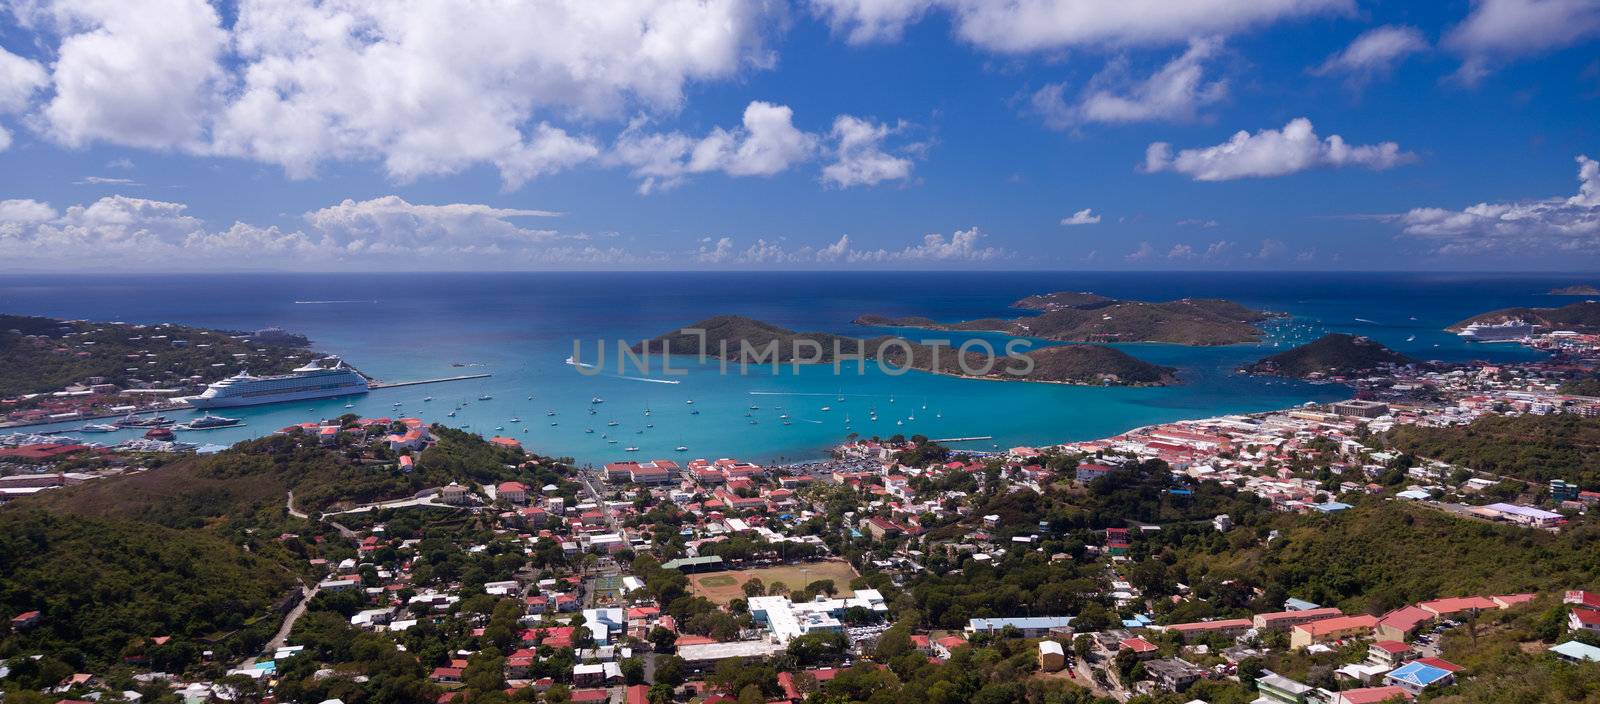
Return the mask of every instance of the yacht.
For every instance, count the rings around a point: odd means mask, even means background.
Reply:
[[[478,400],[482,401],[491,400],[493,399],[493,396],[489,394],[483,394],[478,397]]]
[[[638,452],[640,448],[636,446],[630,446],[625,448],[625,452]]]
[[[686,404],[691,405],[695,403],[694,399],[689,399],[685,401]]]
[[[593,404],[599,404],[604,402],[603,398],[597,396],[591,398],[590,403]]]
[[[674,449],[678,452],[684,452],[688,451],[688,447],[683,445],[678,446]]]
[[[244,425],[243,420],[218,416],[206,413],[202,417],[183,424],[175,425],[174,430],[187,431],[192,431],[216,429]]]
[[[825,412],[831,411],[831,406],[824,406],[820,408],[820,411]]]
[[[79,429],[80,432],[89,433],[104,433],[118,431],[119,427],[113,424],[97,424],[91,423],[83,426]]]
[[[614,427],[619,425],[620,423],[619,422],[615,420],[610,420],[612,421],[608,421],[607,426],[610,427]]]
[[[447,414],[448,417],[456,417],[457,413],[454,409],[448,413]]]
[[[153,427],[146,431],[144,437],[152,440],[169,441],[173,440],[175,436],[172,430],[166,427]]]
[[[434,399],[433,398],[432,396],[427,396],[422,399],[425,402],[430,402]]]
[[[547,416],[554,416],[558,414],[555,410],[551,409],[552,410],[547,410]]]
[[[346,366],[336,357],[329,357],[295,369],[290,374],[257,377],[244,372],[211,384],[200,395],[179,399],[198,409],[250,406],[281,402],[363,394],[369,391],[369,381],[353,368]],[[333,366],[323,366],[323,362],[332,360]]]

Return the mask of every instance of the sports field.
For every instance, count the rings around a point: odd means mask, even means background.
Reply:
[[[721,571],[688,575],[693,593],[720,604],[725,604],[736,598],[743,598],[743,584],[753,578],[759,578],[766,586],[781,581],[793,590],[799,590],[816,580],[832,579],[842,596],[850,593],[849,582],[857,576],[851,565],[842,560],[823,561],[754,569]]]

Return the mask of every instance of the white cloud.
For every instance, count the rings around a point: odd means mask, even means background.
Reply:
[[[48,26],[61,36],[52,70],[54,94],[39,116],[40,127],[50,137],[73,148],[99,141],[143,148],[205,150],[206,125],[216,109],[226,77],[221,61],[228,43],[228,33],[220,26],[220,17],[206,0],[150,0],[146,2],[110,2],[102,0],[58,0],[34,5],[29,19]]]
[[[1175,171],[1200,181],[1221,181],[1243,178],[1280,176],[1318,167],[1359,166],[1375,170],[1383,170],[1415,160],[1415,155],[1401,151],[1395,142],[1385,142],[1373,145],[1348,145],[1340,135],[1331,135],[1325,139],[1319,138],[1308,118],[1295,118],[1280,130],[1265,129],[1253,134],[1241,130],[1225,143],[1209,147],[1181,150],[1174,156],[1170,145],[1162,141],[1148,146],[1144,168],[1147,172]]]
[[[1156,256],[1156,252],[1153,246],[1147,241],[1142,241],[1136,249],[1125,257],[1126,261],[1137,262],[1147,261]]]
[[[1221,101],[1227,94],[1226,80],[1205,81],[1203,63],[1221,50],[1221,41],[1216,39],[1193,39],[1186,51],[1146,78],[1136,81],[1129,79],[1126,59],[1115,61],[1091,80],[1078,101],[1070,104],[1064,98],[1064,84],[1049,84],[1032,96],[1032,107],[1043,116],[1047,125],[1055,129],[1064,129],[1086,122],[1119,123],[1142,122],[1162,120],[1179,121],[1196,119],[1201,108]]]
[[[847,115],[840,115],[835,120],[831,133],[837,145],[834,151],[835,161],[823,168],[822,179],[824,183],[842,188],[863,185],[874,185],[887,180],[903,180],[910,177],[914,165],[909,158],[895,156],[884,151],[883,142],[896,128]]]
[[[702,138],[696,139],[680,133],[648,133],[643,130],[644,122],[636,119],[619,137],[611,153],[611,160],[631,167],[634,175],[642,179],[639,192],[646,193],[679,185],[687,175],[717,171],[732,176],[771,176],[788,169],[791,165],[812,158],[819,138],[794,127],[793,112],[789,107],[753,100],[744,111],[742,127],[729,130],[718,127]]]
[[[1579,192],[1572,196],[1506,203],[1479,203],[1460,210],[1451,210],[1429,207],[1413,209],[1397,218],[1406,234],[1436,242],[1441,253],[1458,254],[1497,251],[1555,251],[1593,253],[1600,250],[1600,162],[1581,155],[1576,158],[1578,165]]]
[[[88,176],[74,182],[74,185],[140,185],[132,179],[122,178],[116,178],[93,176]]]
[[[0,200],[0,227],[7,225],[21,225],[47,221],[57,217],[55,210],[46,203],[29,199],[15,199],[11,200]]]
[[[778,6],[759,0],[536,0],[514,3],[421,3],[404,0],[239,0],[228,28],[207,0],[152,0],[133,3],[102,0],[34,0],[12,10],[24,24],[46,30],[55,38],[54,95],[31,122],[41,133],[72,147],[96,142],[247,158],[282,166],[291,177],[309,177],[323,162],[378,160],[392,179],[401,182],[487,165],[497,169],[507,187],[592,160],[601,152],[592,138],[556,126],[616,119],[633,111],[671,115],[681,107],[686,84],[730,78],[746,68],[767,68],[775,60],[763,46],[766,21]]]
[[[16,114],[24,111],[34,93],[48,83],[48,75],[40,64],[16,55],[0,46],[0,115]],[[12,138],[8,130],[0,125],[0,151],[6,150],[12,142]]]
[[[1101,216],[1092,214],[1092,208],[1086,208],[1077,211],[1071,216],[1061,219],[1059,224],[1065,226],[1073,226],[1097,224],[1102,220]]]
[[[1329,57],[1322,64],[1310,70],[1313,75],[1346,75],[1357,85],[1373,78],[1387,75],[1409,55],[1425,51],[1429,48],[1428,42],[1419,29],[1407,26],[1388,25],[1372,29],[1360,35],[1341,51]]]
[[[1189,218],[1177,221],[1176,225],[1180,227],[1188,227],[1211,228],[1218,227],[1220,223],[1217,220],[1211,219]]]
[[[1182,41],[1194,36],[1237,32],[1283,20],[1323,14],[1353,12],[1353,0],[1142,0],[1005,0],[812,0],[812,7],[852,43],[899,39],[906,27],[937,7],[952,14],[957,34],[970,43],[990,51],[1016,53],[1090,45],[1146,45]]]
[[[1009,258],[1012,254],[1002,249],[983,245],[984,234],[975,227],[954,232],[949,238],[937,233],[925,235],[921,241],[901,248],[854,249],[849,235],[842,235],[833,243],[820,247],[805,245],[798,247],[787,246],[780,240],[759,239],[747,248],[740,249],[732,237],[703,238],[692,258],[700,263],[730,265],[770,265],[811,266],[847,264],[869,267],[908,263],[930,264],[995,261]]]
[[[1471,11],[1464,21],[1450,30],[1444,37],[1442,45],[1463,57],[1463,64],[1455,75],[1458,80],[1471,85],[1486,76],[1496,64],[1569,46],[1591,37],[1600,36],[1600,4],[1590,0],[1474,0]]]

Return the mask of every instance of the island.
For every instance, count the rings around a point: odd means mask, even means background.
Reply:
[[[1576,284],[1568,286],[1555,288],[1549,291],[1549,295],[1560,296],[1600,296],[1600,289],[1593,285],[1583,284]]]
[[[1013,303],[1012,308],[1038,312],[1034,315],[1012,318],[988,318],[943,324],[925,317],[893,317],[871,314],[859,316],[854,322],[859,325],[878,327],[903,327],[936,330],[997,333],[1065,342],[1153,342],[1200,346],[1226,345],[1259,341],[1264,334],[1256,325],[1276,316],[1272,313],[1254,310],[1230,301],[1214,299],[1185,299],[1163,302],[1119,300],[1087,292],[1057,292],[1026,297]]]
[[[1369,338],[1339,333],[1330,333],[1314,341],[1262,359],[1245,368],[1246,373],[1302,378],[1345,377],[1365,374],[1393,367],[1416,363],[1413,359],[1396,352]]]
[[[1582,333],[1600,333],[1600,301],[1582,301],[1555,308],[1523,307],[1505,308],[1473,316],[1449,326],[1446,330],[1461,331],[1474,324],[1492,325],[1513,321],[1519,321],[1551,330],[1564,330]]]
[[[762,357],[760,352],[776,342],[776,361],[781,364],[800,363],[833,364],[836,350],[842,358],[861,354],[871,363],[881,359],[885,364],[958,377],[1087,385],[1158,386],[1177,383],[1176,369],[1148,363],[1119,350],[1097,345],[1060,345],[1017,352],[1032,361],[1032,370],[1024,374],[1011,373],[1026,366],[1022,361],[1008,357],[998,345],[993,359],[975,349],[966,353],[964,369],[959,350],[932,346],[888,336],[863,339],[818,332],[798,332],[744,316],[724,315],[703,320],[687,327],[705,331],[703,349],[701,336],[677,330],[635,345],[634,352],[699,356],[703,351],[711,358],[770,365],[775,357]],[[747,347],[758,351],[754,354],[741,354]],[[988,368],[988,372],[977,374],[969,372]]]

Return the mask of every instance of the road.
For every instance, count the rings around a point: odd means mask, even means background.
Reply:
[[[314,587],[308,592],[303,584],[298,588],[302,598],[286,615],[280,628],[271,640],[264,646],[262,654],[269,656],[285,645],[295,623],[306,611],[310,602],[318,593],[320,587]],[[239,664],[237,669],[248,669],[257,663],[262,656],[258,655],[246,659]]]
[[[287,492],[286,507],[288,514],[293,517],[301,519],[309,519],[308,515],[295,509],[294,504],[294,495],[292,490]]]

